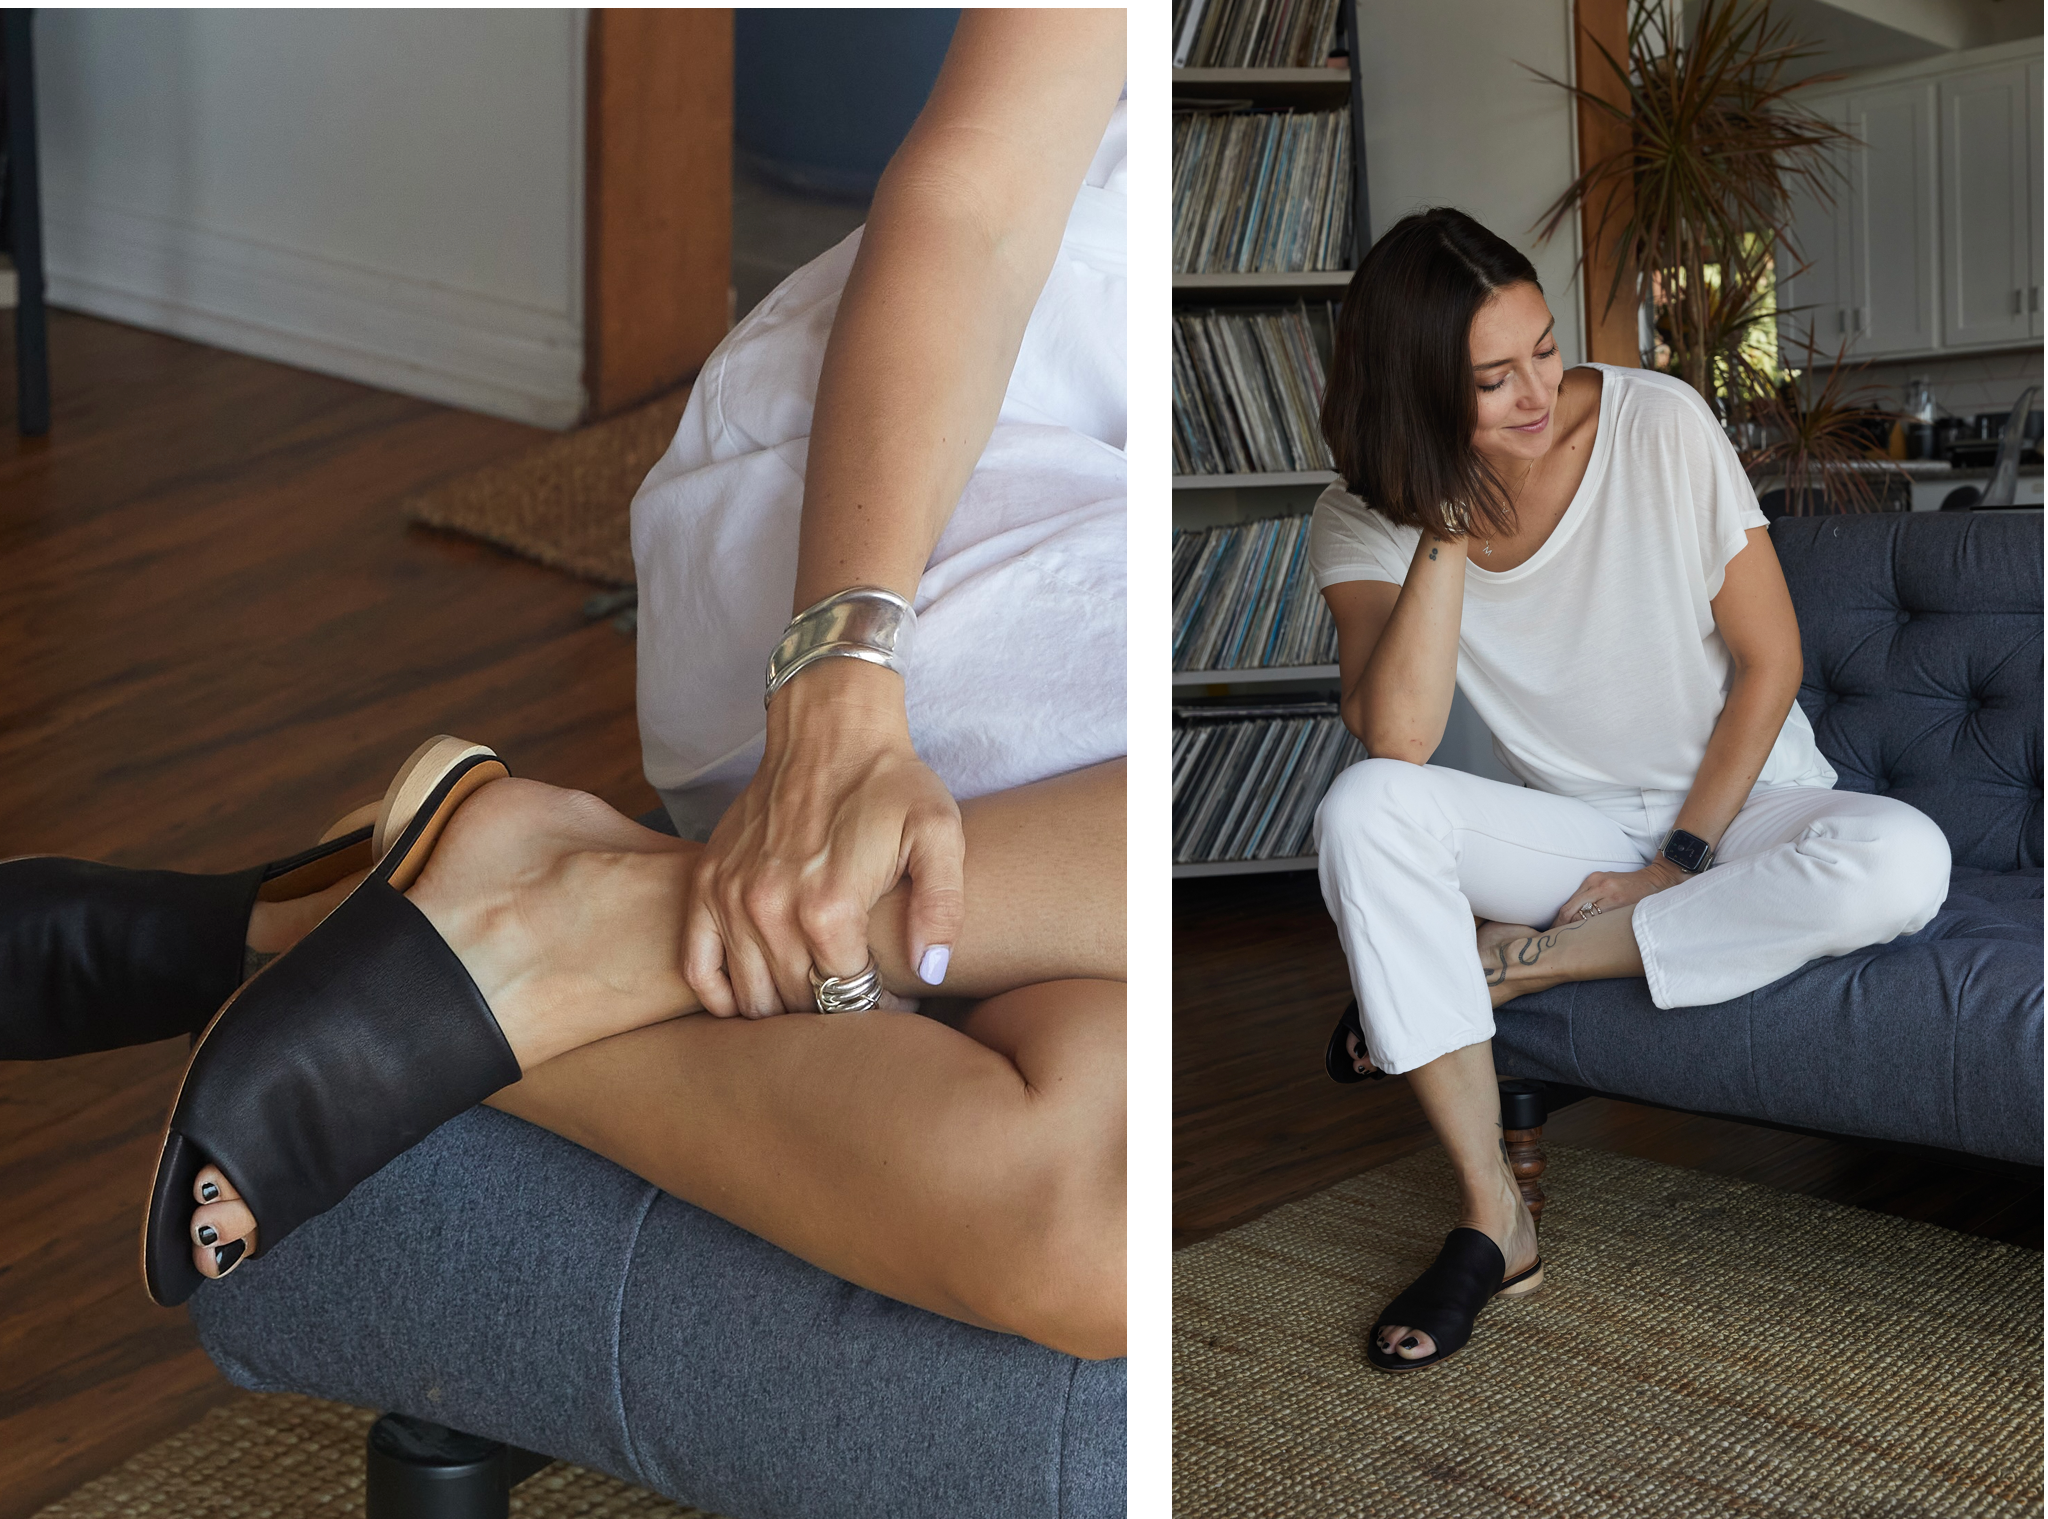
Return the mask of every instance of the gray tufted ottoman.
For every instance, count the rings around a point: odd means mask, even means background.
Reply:
[[[1089,1519],[1124,1512],[1125,1362],[1087,1362],[908,1307],[839,1281],[557,1136],[485,1107],[449,1123],[272,1251],[195,1294],[189,1309],[205,1347],[232,1382],[254,1390],[299,1392],[418,1417],[591,1467],[736,1519],[1012,1519]]]
[[[2036,1166],[2042,1163],[2042,516],[2038,511],[1780,518],[1771,532],[1798,610],[1806,667],[1799,698],[1842,789],[1891,794],[1927,813],[1947,833],[1955,865],[1945,909],[1919,933],[1838,958],[1817,960],[1751,994],[1717,1006],[1658,1010],[1640,979],[1576,983],[1518,1000],[1496,1014],[1495,1060],[1501,1073],[1684,1110],[1931,1147]]]

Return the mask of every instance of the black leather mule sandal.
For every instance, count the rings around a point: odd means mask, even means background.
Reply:
[[[1373,1367],[1391,1373],[1417,1371],[1440,1363],[1463,1347],[1470,1338],[1477,1315],[1493,1296],[1522,1296],[1542,1287],[1542,1259],[1511,1278],[1505,1278],[1505,1262],[1499,1247],[1483,1232],[1462,1226],[1451,1231],[1435,1261],[1382,1311],[1371,1331],[1366,1358]],[[1431,1355],[1413,1360],[1380,1348],[1380,1330],[1391,1323],[1428,1334],[1436,1346]]]
[[[199,1038],[167,1121],[141,1239],[144,1277],[151,1298],[166,1307],[184,1302],[204,1279],[193,1263],[189,1226],[196,1175],[210,1161],[228,1177],[257,1222],[257,1247],[266,1251],[437,1127],[520,1077],[520,1068],[493,1014],[455,953],[403,894],[422,871],[449,817],[480,787],[509,773],[501,760],[482,746],[442,737],[422,746],[386,795],[392,816],[412,812],[367,876],[317,927],[229,996]]]
[[[1383,1079],[1386,1073],[1375,1068],[1362,1072],[1356,1070],[1354,1058],[1347,1046],[1347,1036],[1355,1036],[1359,1050],[1365,1050],[1359,1004],[1354,996],[1347,1004],[1326,1046],[1326,1071],[1332,1080],[1344,1084]]]
[[[53,1059],[196,1033],[244,978],[246,932],[257,901],[281,902],[315,894],[373,863],[375,805],[358,809],[337,821],[314,847],[290,857],[229,875],[139,870],[56,856],[33,856],[0,861],[0,1060]]]

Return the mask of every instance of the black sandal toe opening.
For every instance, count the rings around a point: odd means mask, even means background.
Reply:
[[[1384,1079],[1386,1073],[1375,1068],[1362,1072],[1356,1069],[1355,1058],[1347,1044],[1347,1036],[1355,1036],[1359,1050],[1366,1048],[1357,999],[1353,998],[1347,1004],[1326,1046],[1325,1069],[1331,1079],[1341,1084],[1354,1084],[1363,1081]]]
[[[1506,1288],[1534,1278],[1541,1269],[1541,1259],[1511,1279],[1505,1279],[1505,1261],[1495,1241],[1476,1229],[1460,1227],[1451,1231],[1434,1262],[1382,1311],[1369,1333],[1366,1358],[1375,1369],[1395,1373],[1424,1369],[1451,1357],[1469,1341],[1477,1315],[1490,1299]],[[1409,1359],[1380,1349],[1381,1331],[1391,1324],[1428,1335],[1436,1346],[1431,1356]]]

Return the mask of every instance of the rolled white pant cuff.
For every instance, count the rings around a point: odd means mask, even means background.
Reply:
[[[1399,1059],[1390,1056],[1387,1063],[1382,1064],[1375,1058],[1375,1067],[1389,1075],[1403,1075],[1427,1065],[1443,1056],[1473,1045],[1489,1042],[1494,1036],[1496,1029],[1490,1020],[1483,1031],[1468,1031],[1463,1037],[1455,1031],[1445,1031],[1444,1036],[1449,1042],[1436,1047],[1424,1046],[1421,1052],[1404,1052]]]
[[[1637,904],[1630,920],[1652,1002],[1659,1009],[1668,1010],[1680,1004],[1673,1000],[1652,926],[1653,915],[1644,911],[1653,898],[1647,898]]]

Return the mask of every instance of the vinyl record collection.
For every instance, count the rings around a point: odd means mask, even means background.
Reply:
[[[1278,312],[1182,312],[1175,316],[1173,356],[1174,418],[1174,468],[1177,475],[1307,471],[1332,468],[1331,455],[1321,435],[1318,418],[1325,385],[1325,370],[1308,310],[1299,306]],[[1326,308],[1326,319],[1334,322],[1334,308]]]
[[[1176,708],[1173,751],[1174,863],[1293,859],[1309,854],[1314,812],[1338,771],[1364,757],[1363,746],[1344,728],[1334,702],[1323,701],[1276,706]]]
[[[1352,178],[1349,112],[1315,111],[1178,111],[1174,118],[1174,268],[1176,272],[1279,272],[1344,268],[1350,241]]]
[[[1309,516],[1294,515],[1175,533],[1173,565],[1174,615],[1173,668],[1177,671],[1230,670],[1334,664],[1337,658],[1336,627],[1307,570]]]
[[[1337,42],[1338,0],[1178,0],[1174,8],[1174,68],[1278,68],[1323,66]]]

